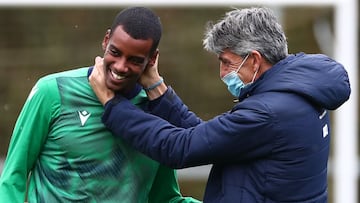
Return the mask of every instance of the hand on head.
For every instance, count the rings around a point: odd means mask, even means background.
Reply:
[[[105,77],[103,69],[104,64],[103,63],[103,58],[102,58],[98,56],[95,59],[95,63],[94,68],[90,76],[89,77],[89,81],[92,88],[99,100],[103,105],[108,101],[114,97],[114,93],[112,90],[108,89],[105,83]]]
[[[139,80],[139,82],[144,88],[147,94],[149,100],[153,100],[159,97],[165,93],[167,89],[167,87],[163,80],[163,78],[159,75],[158,68],[158,64],[159,52],[157,51],[154,56],[150,60],[141,76]]]
[[[161,78],[158,71],[158,63],[159,53],[157,50],[153,58],[150,58],[150,60],[141,76],[139,80],[139,83],[145,88],[149,87],[154,84],[158,82]]]

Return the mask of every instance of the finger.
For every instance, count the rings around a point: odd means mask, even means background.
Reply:
[[[95,59],[95,65],[98,64],[102,63],[103,59],[102,57],[98,56],[96,56]]]
[[[97,69],[101,68],[103,65],[103,58],[99,56],[98,56],[96,57],[95,58],[95,63],[94,68]]]
[[[159,51],[157,50],[154,62],[153,66],[156,67],[158,66],[159,55]]]
[[[99,74],[99,72],[102,72],[100,71],[99,70],[99,66],[101,67],[103,65],[99,65],[102,63],[101,60],[102,62],[102,58],[98,56],[96,56],[94,60],[95,62],[94,67],[89,77],[90,81],[90,83],[94,83],[93,82]]]
[[[99,56],[98,56],[96,57],[95,58],[95,63],[93,73],[95,75],[102,75],[103,62],[103,58]]]
[[[151,56],[149,63],[147,64],[147,68],[151,68],[152,67],[157,66],[157,62],[159,54],[158,48],[155,53]]]
[[[157,51],[153,65],[155,67],[159,66],[158,65],[159,53],[159,52],[160,51]]]

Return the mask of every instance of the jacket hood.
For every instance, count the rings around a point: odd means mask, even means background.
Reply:
[[[262,76],[245,90],[244,90],[240,96],[240,100],[244,98],[245,96],[269,91],[278,92],[287,92],[297,94],[305,98],[315,104],[325,109],[334,110],[340,106],[349,99],[351,90],[347,72],[341,64],[326,56],[321,54],[310,54],[298,53],[300,54],[290,55],[276,64],[262,75]]]

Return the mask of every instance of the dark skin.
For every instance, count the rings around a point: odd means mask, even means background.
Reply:
[[[102,47],[104,51],[103,62],[104,81],[107,88],[115,92],[123,93],[127,93],[132,90],[145,69],[147,65],[154,65],[158,51],[150,55],[150,51],[153,43],[152,39],[143,40],[133,38],[123,30],[122,26],[118,26],[110,36],[110,30],[107,31],[102,42]]]

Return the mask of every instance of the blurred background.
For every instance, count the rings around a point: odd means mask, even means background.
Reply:
[[[103,54],[101,43],[105,33],[111,24],[114,17],[123,7],[103,7],[0,7],[0,152],[0,160],[4,159],[6,155],[11,135],[16,119],[29,92],[39,77],[52,73],[85,66],[91,66],[94,62],[94,57]],[[159,69],[167,84],[171,85],[187,105],[202,118],[206,120],[229,109],[233,106],[232,97],[219,77],[219,64],[216,56],[204,51],[202,47],[202,41],[206,23],[220,19],[231,7],[193,7],[180,6],[176,7],[151,7],[160,17],[163,24],[163,36],[160,46],[160,56]],[[289,44],[289,52],[323,53],[333,56],[334,8],[330,6],[326,7],[289,6],[281,9],[273,8],[278,15],[287,35]],[[202,199],[210,165],[191,170],[179,170],[179,181],[183,194]],[[330,202],[331,202],[333,186],[330,168],[329,179]],[[2,166],[0,161],[0,175]]]

